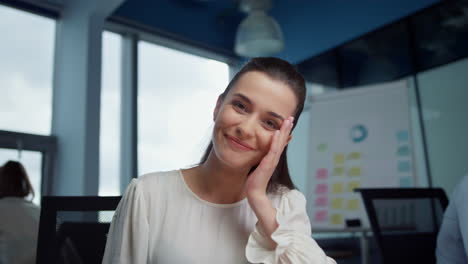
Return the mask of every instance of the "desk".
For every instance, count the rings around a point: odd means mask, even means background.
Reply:
[[[323,234],[349,234],[352,236],[358,235],[360,240],[361,262],[363,264],[368,264],[369,262],[369,243],[368,239],[370,234],[372,233],[370,228],[367,228],[358,227],[354,228],[350,228],[342,229],[344,228],[338,229],[339,228],[334,229],[330,228],[331,229],[314,229],[312,230],[312,234],[322,235]]]

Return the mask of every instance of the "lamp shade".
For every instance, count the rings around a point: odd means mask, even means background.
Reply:
[[[283,49],[284,45],[283,35],[281,29],[276,21],[262,10],[253,10],[240,24],[237,31],[234,51],[239,55],[246,57],[268,56],[279,52]]]

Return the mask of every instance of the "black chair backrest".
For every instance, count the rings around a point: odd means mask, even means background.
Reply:
[[[363,188],[355,190],[361,193],[363,200],[373,233],[377,241],[382,257],[383,263],[417,263],[436,264],[435,252],[437,236],[443,217],[443,214],[448,204],[448,199],[443,189],[439,188]]]
[[[112,219],[113,214],[121,198],[122,197],[92,197],[88,196],[78,197],[58,197],[46,196],[42,198],[41,211],[36,258],[36,264],[43,264],[66,263],[75,264],[84,263],[88,264],[101,263],[106,242],[107,235]]]

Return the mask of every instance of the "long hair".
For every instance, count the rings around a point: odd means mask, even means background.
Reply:
[[[220,96],[223,101],[226,96],[235,85],[242,75],[248,72],[255,71],[263,73],[273,79],[285,83],[293,92],[297,99],[297,105],[295,110],[294,129],[303,110],[306,93],[305,81],[302,75],[289,63],[281,59],[270,57],[260,57],[252,59],[244,65],[240,71],[235,75],[228,85],[225,90]],[[280,187],[284,186],[290,189],[296,189],[291,179],[289,172],[287,161],[287,145],[281,155],[279,161],[267,186],[267,193],[275,193],[279,191]],[[205,163],[213,147],[212,141],[211,140],[201,159],[200,164]],[[249,174],[257,167],[255,166],[250,169]]]
[[[25,169],[21,163],[14,161],[7,161],[0,169],[0,198],[9,197],[19,197],[24,198],[31,194],[34,198],[35,193]]]

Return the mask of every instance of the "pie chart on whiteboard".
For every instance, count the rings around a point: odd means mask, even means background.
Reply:
[[[360,143],[364,141],[367,138],[368,134],[368,130],[365,125],[360,124],[356,124],[358,125],[354,125],[351,129],[351,134],[350,132],[351,140],[355,143]]]

